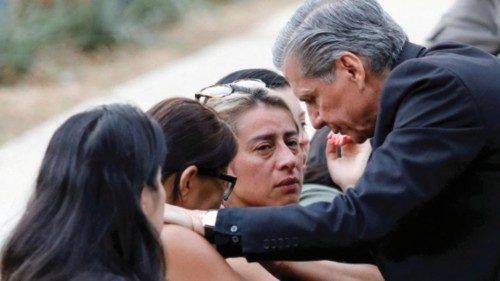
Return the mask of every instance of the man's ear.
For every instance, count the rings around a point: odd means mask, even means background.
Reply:
[[[194,182],[194,178],[198,173],[198,169],[195,165],[191,165],[182,171],[179,182],[179,198],[182,202],[186,202],[187,199],[191,190],[192,184]]]
[[[339,58],[335,62],[335,73],[338,75],[346,75],[348,79],[352,80],[358,87],[361,91],[364,87],[366,82],[365,80],[366,76],[366,71],[365,66],[361,57],[353,53],[349,52],[342,52]]]

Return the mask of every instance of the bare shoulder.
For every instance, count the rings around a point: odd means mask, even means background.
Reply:
[[[207,242],[204,238],[192,231],[176,225],[165,225],[161,234],[161,242],[164,248],[167,270],[167,280],[241,280],[240,276],[230,267],[224,259],[215,249],[211,244]]]

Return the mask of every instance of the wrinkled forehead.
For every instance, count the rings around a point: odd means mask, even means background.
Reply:
[[[292,90],[292,95],[293,93],[296,97],[299,90],[304,91],[307,87],[307,82],[308,78],[307,78],[302,74],[299,61],[295,57],[290,57],[285,60],[282,68],[283,74],[289,83]]]
[[[293,130],[298,132],[299,127],[291,110],[273,105],[265,104],[261,103],[251,108],[239,115],[236,121],[237,132],[237,136],[246,129],[253,128],[250,130],[258,130],[262,127],[266,127],[266,125],[271,124],[276,125],[275,127],[281,128],[284,130]],[[284,114],[290,122],[283,120],[283,114]],[[275,121],[279,118],[279,122]]]

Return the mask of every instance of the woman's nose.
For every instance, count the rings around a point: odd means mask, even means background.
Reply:
[[[295,153],[286,145],[280,149],[280,152],[278,162],[278,168],[281,169],[285,168],[288,169],[294,169],[297,165],[297,154],[299,153]]]

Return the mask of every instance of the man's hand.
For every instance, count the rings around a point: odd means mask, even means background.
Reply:
[[[352,141],[349,136],[343,135],[337,135],[330,131],[326,145],[326,156],[328,168],[333,181],[341,187],[344,191],[349,187],[353,187],[364,172],[365,167],[371,152],[371,146],[369,140],[368,140],[361,144],[357,144]],[[342,147],[342,153],[341,157],[338,157],[336,151],[338,147]]]
[[[164,217],[164,223],[169,224],[175,224],[190,229],[203,236],[204,236],[204,228],[202,222],[203,215],[207,212],[206,211],[192,210],[185,209],[183,208],[168,204],[165,204]]]

